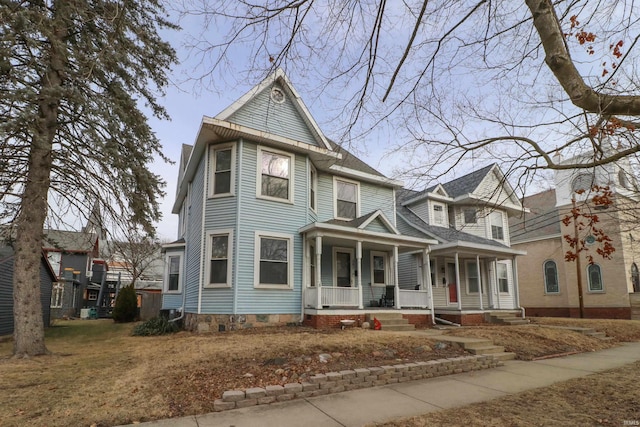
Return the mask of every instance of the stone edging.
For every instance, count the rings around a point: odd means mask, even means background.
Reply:
[[[310,377],[307,382],[299,383],[288,383],[283,386],[279,385],[271,385],[263,388],[257,387],[244,390],[229,390],[224,392],[221,399],[216,399],[214,403],[214,411],[218,412],[228,410],[291,400],[318,396],[358,389],[422,379],[458,373],[497,367],[503,364],[491,355],[475,355],[471,356],[462,356],[454,358],[376,367],[354,369],[315,375]]]

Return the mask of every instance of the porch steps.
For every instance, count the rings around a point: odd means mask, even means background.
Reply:
[[[520,317],[520,313],[516,311],[501,311],[499,312],[489,312],[487,315],[489,323],[501,324],[512,325],[524,325],[530,323],[529,319],[524,319]]]
[[[487,355],[491,356],[495,359],[501,361],[512,360],[516,358],[516,353],[510,352],[505,352],[505,347],[494,345],[492,341],[487,339],[448,335],[433,336],[432,339],[456,343],[470,353],[478,355]]]
[[[554,329],[563,329],[581,333],[581,334],[597,338],[604,341],[608,341],[613,340],[613,337],[609,337],[605,332],[596,331],[595,329],[591,328],[584,327],[562,326],[545,325],[541,325],[541,326]]]
[[[408,319],[403,318],[401,313],[395,313],[382,312],[378,313],[366,313],[366,319],[369,323],[373,325],[373,321],[375,317],[380,322],[382,326],[382,330],[389,331],[410,331],[415,330],[415,325],[409,323]]]

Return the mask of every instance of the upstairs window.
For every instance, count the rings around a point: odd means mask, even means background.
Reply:
[[[494,240],[504,240],[503,217],[502,212],[492,212],[490,215],[491,235]]]
[[[475,208],[465,208],[464,211],[464,220],[465,224],[476,224],[477,222],[477,209]]]
[[[211,171],[210,197],[218,197],[232,195],[233,191],[235,152],[235,144],[227,144],[219,146],[213,146],[211,150],[211,156],[210,165]]]
[[[258,168],[260,174],[258,178],[259,183],[258,194],[260,197],[283,201],[293,202],[292,191],[293,159],[291,155],[282,152],[270,151],[258,148]]]
[[[355,219],[358,215],[359,185],[356,183],[337,179],[335,180],[336,202],[336,218],[348,220]]]
[[[434,204],[433,207],[433,217],[434,225],[437,225],[444,226],[445,224],[444,205],[440,204]]]
[[[309,183],[309,206],[312,210],[316,211],[317,199],[317,172],[315,168],[311,164],[310,168]]]
[[[559,285],[557,267],[556,262],[552,260],[544,262],[544,273],[545,289],[545,293],[550,294],[554,294],[559,293]]]

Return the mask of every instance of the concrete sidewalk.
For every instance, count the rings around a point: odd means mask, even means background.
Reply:
[[[386,421],[489,400],[531,389],[548,386],[555,383],[619,367],[640,360],[640,341],[605,350],[531,362],[507,361],[502,367],[453,375],[346,392],[306,399],[194,416],[143,423],[135,426],[162,427],[251,427],[302,426],[306,427],[361,426],[369,423]]]

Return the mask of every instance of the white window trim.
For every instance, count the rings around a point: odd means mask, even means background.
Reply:
[[[370,256],[371,276],[371,286],[378,287],[386,287],[389,282],[390,284],[389,275],[389,258],[387,252],[375,251],[371,251]],[[384,283],[374,283],[374,256],[379,256],[383,257],[384,269],[385,272]]]
[[[217,145],[210,145],[209,152],[210,159],[209,160],[209,185],[208,198],[214,198],[229,197],[235,195],[235,183],[236,161],[236,142]],[[230,181],[229,192],[226,193],[214,194],[215,182],[215,152],[228,149],[231,148],[231,160]]]
[[[255,231],[254,250],[254,287],[261,289],[284,289],[286,290],[293,289],[293,283],[294,273],[293,264],[294,240],[293,235],[284,233]],[[287,270],[288,276],[287,281],[288,285],[272,284],[260,284],[260,248],[261,238],[270,238],[288,240],[287,263],[288,263]]]
[[[475,265],[477,270],[477,264],[476,260],[468,260],[464,263],[465,267],[465,277],[466,293],[472,295],[477,295],[480,291],[470,291],[470,279],[471,277],[469,273],[469,265]],[[481,289],[482,284],[480,271],[477,271],[478,289]]]
[[[295,164],[295,155],[284,151],[267,147],[259,146],[257,147],[256,180],[256,198],[274,201],[282,203],[294,204],[294,198]],[[261,191],[262,189],[262,152],[266,152],[289,157],[289,190],[288,199],[286,199],[262,195]]]
[[[317,169],[312,165],[314,164],[309,163],[310,168],[309,171],[309,192],[310,194],[312,188],[314,189],[313,200],[309,194],[309,208],[314,212],[317,213],[318,207],[317,201],[318,199],[318,174]]]
[[[560,284],[559,279],[558,264],[555,260],[551,259],[548,259],[543,262],[542,268],[543,266],[543,273],[544,291],[546,295],[559,295],[560,293]],[[548,262],[552,262],[555,264],[556,278],[558,291],[554,292],[552,292],[548,291],[547,281],[546,270],[546,265]]]
[[[333,247],[332,254],[332,278],[334,287],[338,287],[337,280],[337,252],[345,253],[349,253],[351,261],[350,270],[350,276],[351,286],[348,288],[353,288],[357,286],[356,282],[355,273],[354,263],[355,255],[355,248],[337,247]]]
[[[444,227],[448,227],[448,212],[447,205],[443,203],[431,201],[429,205],[430,224],[437,226]],[[435,209],[436,205],[442,207],[442,223],[437,223],[435,217]]]
[[[496,285],[498,290],[500,294],[508,295],[510,294],[509,277],[509,269],[507,264],[503,262],[497,262],[496,265],[496,275],[497,281]],[[500,265],[504,266],[504,271],[506,272],[507,290],[506,292],[502,291],[500,287],[500,277],[499,272],[500,268],[497,266],[501,266]]]
[[[52,295],[51,299],[50,308],[62,308],[64,299],[64,284],[59,282],[54,282],[52,288]]]
[[[165,257],[165,267],[164,276],[163,293],[170,294],[178,294],[182,293],[182,285],[184,278],[184,253],[181,251],[174,251],[172,252],[166,252]],[[179,273],[178,290],[169,290],[169,266],[170,268],[169,258],[178,256],[180,261],[179,264]]]
[[[596,294],[600,294],[605,293],[605,289],[603,275],[602,266],[596,263],[592,264],[598,266],[600,274],[600,279],[602,287],[602,289],[596,290],[592,290],[591,287],[591,282],[589,272],[589,267],[592,266],[588,264],[586,268],[587,284],[587,289],[588,293]]]
[[[356,218],[359,218],[361,215],[361,200],[360,193],[361,195],[360,186],[360,182],[341,177],[333,176],[333,195],[334,219],[341,220],[350,221],[355,218],[346,218],[338,216],[337,200],[338,191],[337,187],[339,181],[356,185]]]
[[[488,236],[493,240],[502,242],[506,242],[507,234],[506,234],[508,229],[505,225],[505,216],[503,212],[498,210],[494,210],[489,213],[487,222],[489,227]],[[494,238],[493,235],[493,224],[492,215],[495,214],[500,214],[500,226],[502,229],[502,239]]]
[[[206,244],[205,275],[203,281],[203,288],[230,288],[232,287],[233,241],[233,229],[220,229],[218,230],[209,230],[206,234]],[[211,238],[214,236],[228,236],[227,261],[227,283],[208,283],[210,276],[211,246]]]

